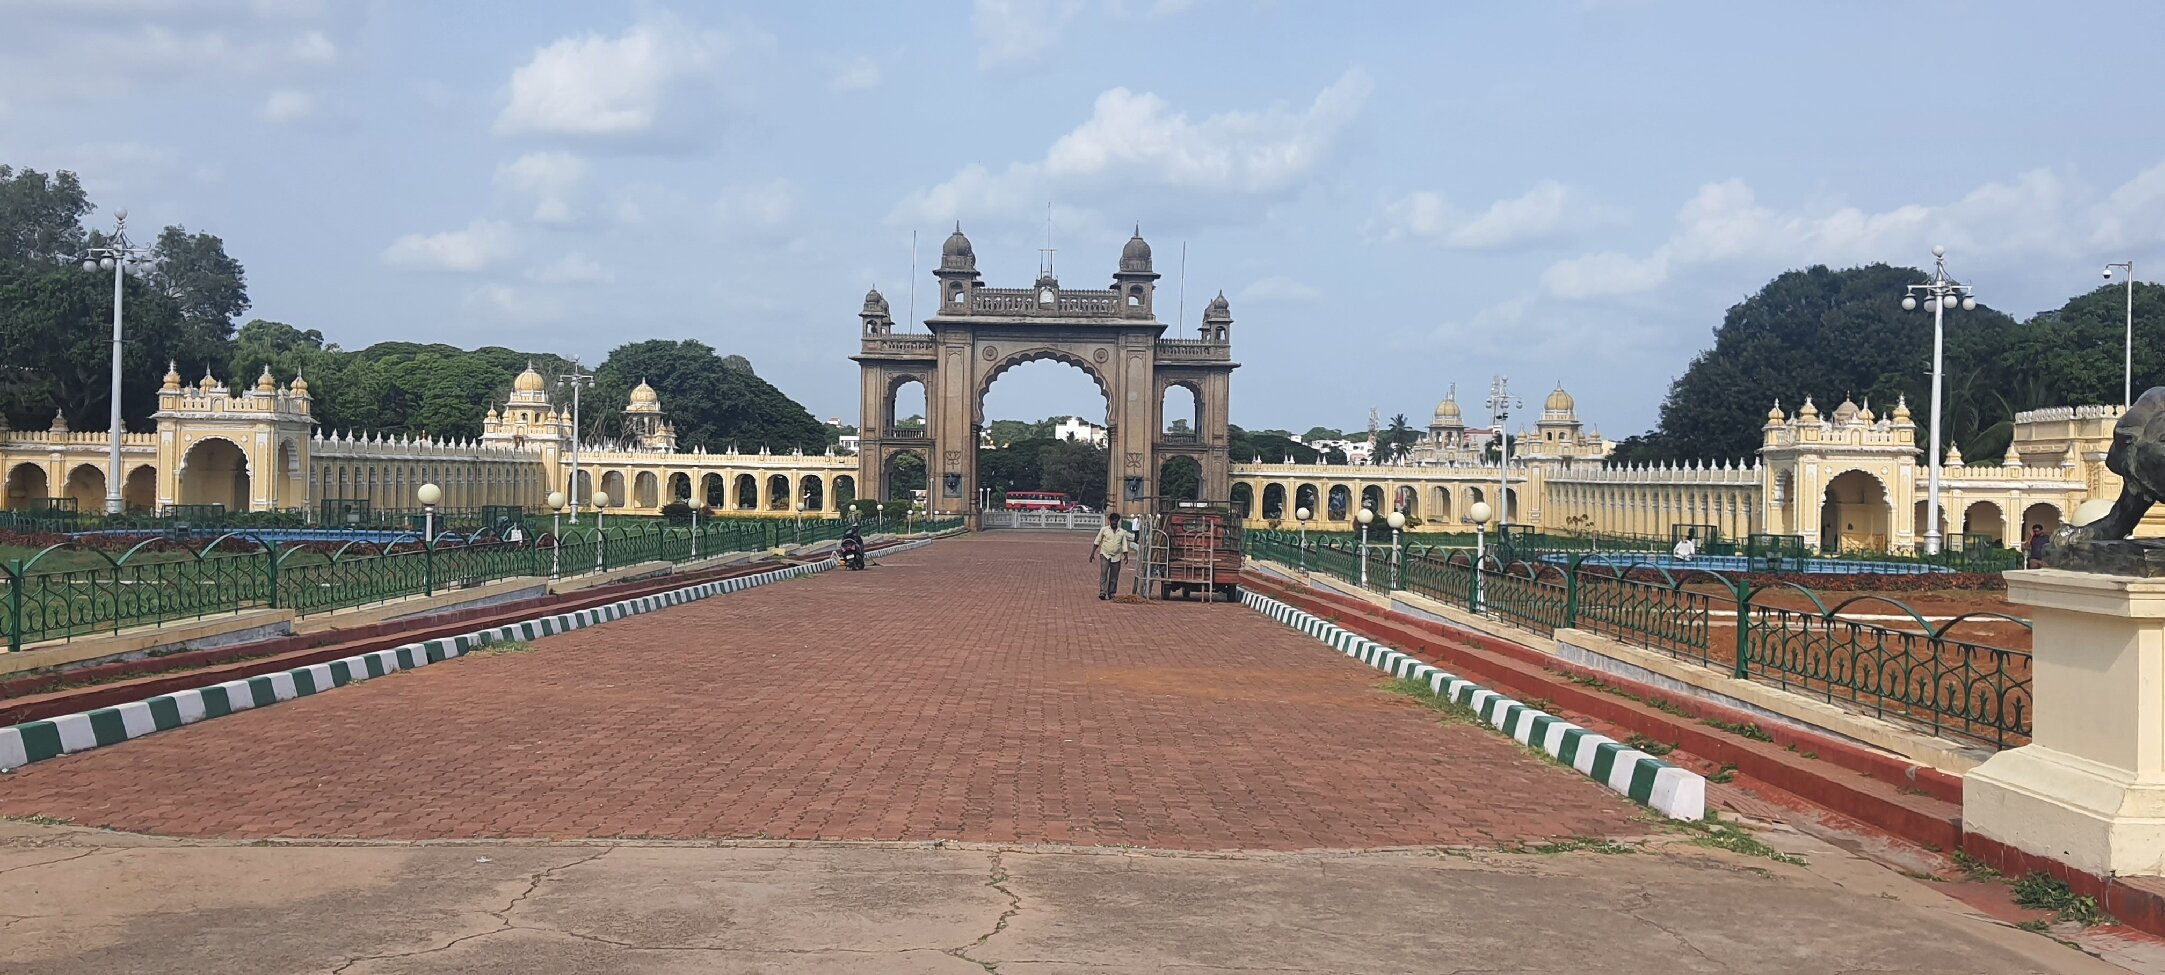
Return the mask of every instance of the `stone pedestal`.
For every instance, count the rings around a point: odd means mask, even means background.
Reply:
[[[2009,601],[2033,608],[2033,743],[1998,754],[1964,776],[1964,830],[2028,853],[2051,859],[2096,876],[2165,876],[2165,578],[2140,578],[2046,569],[2007,572]]]

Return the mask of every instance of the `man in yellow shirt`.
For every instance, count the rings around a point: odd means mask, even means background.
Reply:
[[[1130,536],[1121,526],[1118,513],[1108,513],[1105,525],[1098,530],[1094,539],[1090,558],[1101,562],[1099,600],[1111,600],[1116,593],[1122,562],[1132,548]]]

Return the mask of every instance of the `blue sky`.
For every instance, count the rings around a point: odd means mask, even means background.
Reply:
[[[1157,252],[1164,318],[1178,305],[1180,252],[1187,245],[1187,325],[1222,288],[1236,317],[1235,422],[1252,427],[1358,426],[1371,406],[1423,422],[1450,382],[1476,400],[1499,371],[1531,402],[1559,381],[1610,437],[1646,429],[1666,388],[1731,305],[1781,270],[1810,263],[1925,263],[1935,242],[1985,302],[2023,316],[2096,286],[2102,261],[2131,259],[2150,281],[2165,258],[2165,142],[2152,117],[2165,72],[2148,46],[2165,34],[2165,7],[2154,4],[1593,2],[1320,4],[1247,0],[982,0],[972,3],[746,5],[255,0],[0,0],[0,162],[80,171],[102,209],[218,233],[249,269],[254,315],[319,329],[349,348],[390,339],[557,350],[593,361],[624,340],[692,336],[739,355],[818,414],[855,418],[855,309],[871,284],[906,311],[913,229],[928,267],[954,219],[969,231],[990,285],[1021,285],[1035,272],[1050,201],[1062,280],[1100,288],[1136,221]],[[1079,371],[1037,363],[996,383],[987,415],[1026,417],[1103,409]]]

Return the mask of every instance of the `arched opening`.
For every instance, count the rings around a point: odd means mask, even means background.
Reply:
[[[1386,505],[1384,489],[1378,485],[1366,485],[1361,490],[1360,497],[1361,507],[1371,509],[1379,515],[1386,513],[1389,509]]]
[[[827,500],[825,486],[822,478],[808,474],[800,479],[798,491],[804,510],[808,512],[816,512],[825,510]]]
[[[736,500],[734,507],[739,510],[755,510],[758,505],[758,482],[754,475],[744,473],[736,476],[735,481]]]
[[[1927,507],[1929,503],[1925,500],[1919,500],[1914,506],[1912,524],[1917,550],[1922,552],[1925,546],[1928,521]],[[1946,501],[1943,497],[1938,521],[1943,547],[1950,548],[1954,547],[1954,542],[1949,536],[1949,514]]]
[[[1238,518],[1245,519],[1252,517],[1254,498],[1254,491],[1253,486],[1245,482],[1232,485],[1230,500]]]
[[[624,472],[612,470],[604,473],[601,482],[601,491],[608,495],[608,507],[614,508],[625,507],[629,499]]]
[[[778,511],[792,510],[791,488],[788,476],[780,474],[768,475],[766,483],[769,510]]]
[[[1502,515],[1506,522],[1512,524],[1522,524],[1520,514],[1519,491],[1515,488],[1507,488],[1503,490],[1504,502]]]
[[[688,503],[693,503],[692,479],[689,474],[682,472],[677,472],[669,475],[667,496],[671,501],[684,500]]]
[[[891,452],[885,463],[884,479],[886,486],[886,501],[911,501],[924,497],[927,471],[924,454],[913,450]]]
[[[1418,499],[1419,492],[1415,487],[1403,485],[1396,489],[1393,504],[1394,508],[1409,518],[1418,517],[1419,511]]]
[[[1274,520],[1281,519],[1287,515],[1286,506],[1285,488],[1282,484],[1273,483],[1265,486],[1263,491],[1262,514],[1265,519]]]
[[[1293,505],[1297,518],[1297,509],[1304,508],[1309,510],[1313,519],[1321,510],[1318,485],[1312,484],[1300,484],[1295,488]]]
[[[1986,501],[1977,501],[1967,506],[1963,515],[1962,534],[1966,539],[1972,537],[1982,537],[1998,547],[2006,544],[2004,513],[1997,503]]]
[[[928,435],[929,418],[927,392],[923,382],[913,377],[907,377],[892,382],[888,391],[883,420],[888,435],[896,437],[922,437]]]
[[[1185,456],[1173,456],[1162,462],[1159,473],[1159,498],[1170,500],[1198,500],[1201,496],[1201,466],[1194,458]]]
[[[640,471],[633,477],[633,502],[636,507],[651,510],[659,507],[659,479],[653,471]]]
[[[854,477],[850,475],[836,475],[833,482],[834,507],[838,510],[846,508],[856,500],[857,494],[857,489]]]
[[[727,491],[725,479],[718,473],[706,473],[701,476],[699,496],[703,505],[707,507],[720,508],[727,508]]]
[[[194,444],[183,457],[180,470],[180,505],[221,505],[230,512],[248,511],[250,476],[246,455],[237,445],[222,439],[207,439]]]
[[[123,484],[123,504],[128,511],[151,511],[156,505],[157,469],[148,464],[135,467],[128,474]]]
[[[1452,517],[1453,508],[1450,488],[1438,486],[1432,489],[1431,496],[1430,517],[1434,520],[1441,522],[1448,522]]]
[[[298,509],[306,506],[308,497],[305,472],[300,462],[297,446],[293,440],[280,440],[275,456],[275,467],[270,501],[274,509],[285,510]]]
[[[1861,470],[1849,470],[1835,477],[1826,487],[1821,507],[1820,549],[1826,552],[1884,552],[1887,547],[1890,517],[1888,500],[1884,485],[1874,476]]]
[[[1161,437],[1168,442],[1191,442],[1196,440],[1201,426],[1200,399],[1194,388],[1184,383],[1172,383],[1164,389],[1158,401]]]
[[[2042,502],[2028,506],[2023,513],[2023,531],[2025,539],[2034,529],[2041,528],[2048,535],[2056,531],[2062,524],[2062,514],[2058,506],[2048,502]]]
[[[581,469],[569,478],[567,490],[567,503],[583,506],[590,505],[593,492],[593,477],[590,470]]]
[[[1010,492],[1035,492],[1064,496],[1067,503],[1099,511],[1112,510],[1124,500],[1139,509],[1153,493],[1168,497],[1165,483],[1149,484],[1163,472],[1149,469],[1140,456],[1121,468],[1118,487],[1113,486],[1112,450],[1105,441],[1106,395],[1083,363],[1051,350],[1035,350],[1002,360],[987,376],[974,409],[974,418],[988,433],[997,425],[1006,435],[976,446],[976,485],[950,484],[944,476],[931,486],[948,505],[967,503],[962,494],[983,491],[997,507]],[[1070,426],[1066,436],[1047,426],[1071,416],[1082,421],[1081,430]],[[1049,421],[1030,423],[1032,417],[1051,417]]]
[[[21,510],[34,507],[43,507],[43,503],[50,495],[46,472],[41,465],[26,462],[15,465],[9,472],[6,483],[6,507],[11,510]]]
[[[70,470],[63,488],[62,497],[73,500],[76,512],[103,512],[106,487],[106,477],[104,471],[92,464],[81,464]]]
[[[1330,487],[1328,496],[1327,521],[1344,521],[1349,517],[1352,503],[1352,491],[1347,485],[1339,484]]]

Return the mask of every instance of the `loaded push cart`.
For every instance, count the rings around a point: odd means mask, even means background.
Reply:
[[[1200,595],[1207,601],[1237,599],[1239,577],[1243,566],[1242,527],[1232,503],[1185,500],[1161,502],[1156,513],[1145,519],[1145,569],[1138,579],[1145,596],[1154,595],[1161,599]]]

